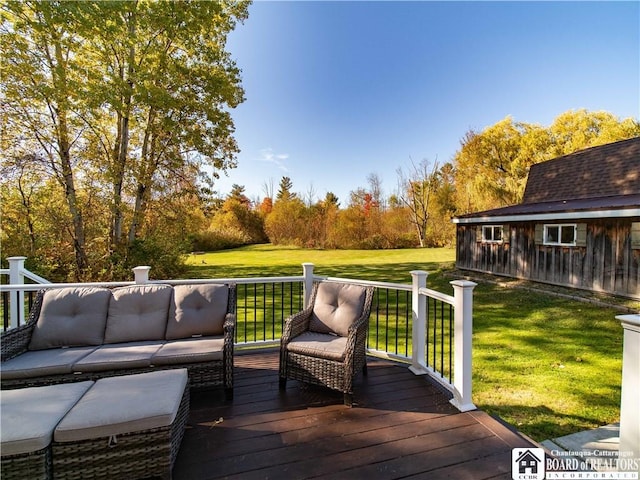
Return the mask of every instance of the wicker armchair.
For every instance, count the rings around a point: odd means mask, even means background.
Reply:
[[[287,378],[324,386],[344,393],[344,403],[350,407],[353,403],[353,378],[361,368],[366,376],[366,344],[368,323],[374,288],[343,283],[323,281],[315,283],[310,298],[309,305],[305,310],[293,315],[286,320],[280,348],[279,389],[285,390]]]

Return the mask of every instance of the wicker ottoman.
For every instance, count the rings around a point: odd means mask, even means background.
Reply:
[[[69,412],[55,429],[53,445],[53,466],[56,479],[93,479],[100,478],[137,479],[151,477],[171,478],[171,472],[183,436],[189,408],[188,374],[185,368],[132,375],[100,379]]]
[[[92,380],[78,383],[26,388],[2,391],[0,416],[1,462],[1,474],[3,479],[51,479],[52,475],[51,443],[55,427],[68,412],[94,383]]]

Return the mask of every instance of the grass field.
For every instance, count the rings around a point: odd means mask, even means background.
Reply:
[[[622,328],[614,316],[621,312],[613,308],[590,304],[552,295],[548,292],[506,287],[479,278],[474,297],[473,399],[478,407],[505,420],[526,434],[539,441],[619,421],[622,344]],[[254,277],[290,275],[301,275],[303,262],[313,262],[315,274],[410,284],[410,271],[418,269],[429,271],[428,286],[447,294],[453,294],[449,282],[457,277],[454,269],[455,251],[451,249],[361,250],[309,250],[263,245],[189,256],[189,278]]]

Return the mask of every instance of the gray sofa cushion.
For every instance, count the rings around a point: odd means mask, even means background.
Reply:
[[[81,359],[73,365],[73,372],[95,372],[136,368],[146,368],[150,366],[152,357],[161,347],[165,341],[147,341],[145,342],[132,342],[117,344],[107,344],[97,348],[94,352]]]
[[[0,371],[0,377],[4,380],[29,378],[52,375],[72,374],[75,363],[91,353],[98,347],[93,346],[89,347],[62,348],[43,350],[29,351],[2,363]]]
[[[117,288],[112,291],[112,297],[109,305],[104,343],[115,343],[152,340],[163,340],[165,335],[168,313],[173,289],[167,285],[135,285],[126,287]]]
[[[198,335],[222,335],[225,318],[227,311],[229,288],[225,285],[202,284],[198,285],[180,285],[174,287],[174,294],[170,309],[166,333],[166,340],[186,338]]]
[[[338,336],[307,331],[291,340],[286,349],[291,352],[303,355],[338,361],[344,360],[345,356],[347,337]]]
[[[308,330],[320,333],[334,333],[341,336],[347,336],[349,327],[362,315],[366,293],[366,289],[362,286],[339,283],[321,282],[318,287]]]
[[[107,314],[111,293],[109,289],[92,287],[79,287],[77,288],[65,288],[49,290],[44,293],[40,314],[34,329],[29,346],[29,350],[37,350],[67,346],[76,346],[99,345],[103,343]]]
[[[139,374],[99,379],[58,425],[54,433],[54,442],[68,442],[94,439],[164,427],[172,424],[177,414],[183,394],[188,382],[187,369],[175,369]]]
[[[26,388],[3,391],[1,398],[0,435],[2,456],[26,454],[40,450],[48,446],[51,442],[55,427],[60,421],[94,383],[90,380],[85,382]]]
[[[152,365],[174,365],[222,360],[223,356],[224,339],[221,337],[216,338],[208,338],[188,339],[169,341],[158,350],[153,356],[151,361]]]

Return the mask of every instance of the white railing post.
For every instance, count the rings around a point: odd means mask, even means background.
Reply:
[[[147,284],[149,281],[149,272],[151,268],[150,266],[138,266],[133,269],[135,281],[135,284]]]
[[[616,319],[620,320],[624,330],[623,343],[623,357],[621,394],[619,442],[619,459],[635,460],[637,465],[640,461],[640,412],[638,394],[640,387],[640,314],[616,315]]]
[[[419,270],[410,271],[412,278],[412,361],[409,369],[416,375],[422,375],[427,374],[428,370],[426,364],[425,352],[426,330],[426,298],[422,295],[420,295],[419,290],[426,287],[428,272]]]
[[[304,298],[303,308],[306,309],[309,305],[310,298],[313,286],[314,274],[314,263],[302,263],[304,280],[303,288]]]
[[[454,379],[454,397],[450,402],[462,412],[473,410],[477,408],[472,401],[472,354],[473,306],[473,290],[477,284],[469,281],[458,280],[450,282],[454,289]]]
[[[24,291],[10,291],[10,309],[9,328],[13,328],[20,325],[20,321],[23,315],[24,301]],[[27,257],[21,256],[17,256],[15,257],[10,257],[7,259],[9,263],[9,284],[24,284],[24,263]]]

